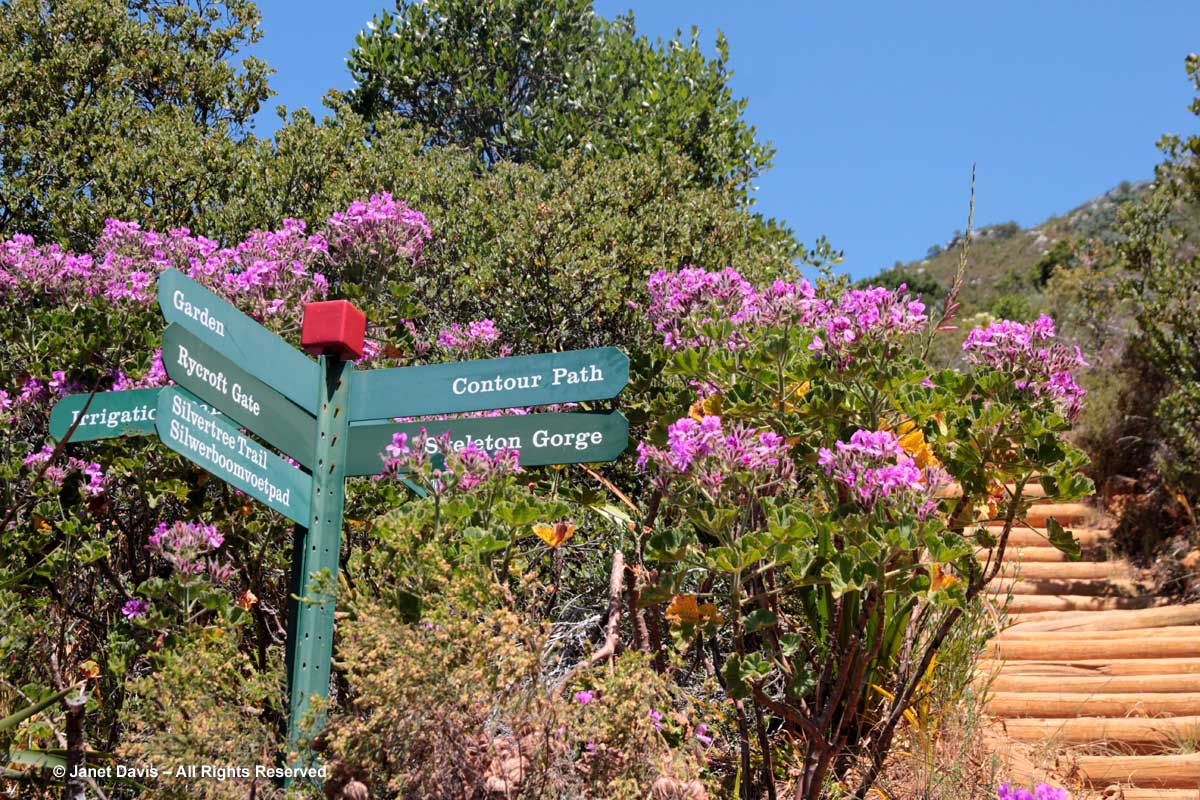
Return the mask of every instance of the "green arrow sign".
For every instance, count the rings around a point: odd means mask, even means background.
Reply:
[[[214,293],[174,269],[161,273],[158,282],[158,301],[166,322],[179,324],[195,336],[243,367],[251,368],[260,379],[309,412],[315,413],[319,371],[316,364],[304,354]]]
[[[452,449],[459,450],[472,441],[477,447],[492,452],[504,448],[517,449],[521,466],[599,462],[615,460],[628,446],[628,422],[620,412],[604,414],[572,413],[551,413],[478,418],[466,418],[408,423],[358,423],[350,426],[346,472],[348,476],[372,475],[381,472],[383,464],[382,455],[396,433],[407,433],[410,442],[424,429],[433,437],[450,431]]]
[[[178,325],[172,324],[167,327],[163,337],[163,363],[169,377],[183,388],[219,410],[241,425],[306,466],[311,467],[316,438],[316,423],[313,417],[267,385]],[[315,395],[318,386],[314,383],[311,389]]]
[[[615,347],[582,350],[401,368],[369,370],[360,374],[353,385],[350,403],[351,421],[377,420],[606,399],[615,397],[629,381],[628,357]]]
[[[157,433],[167,446],[220,479],[239,489],[301,525],[309,523],[311,476],[280,458],[240,432],[232,425],[211,413],[199,399],[180,389],[167,387],[159,396],[156,421]]]
[[[52,438],[61,440],[78,419],[79,423],[71,435],[71,442],[88,441],[126,436],[143,436],[153,434],[159,387],[135,390],[76,394],[64,397],[55,404],[50,415],[49,433]]]

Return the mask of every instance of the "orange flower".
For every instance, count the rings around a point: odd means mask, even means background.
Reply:
[[[665,612],[666,619],[673,624],[693,624],[713,621],[719,623],[723,621],[723,617],[718,613],[715,605],[708,603],[699,603],[696,595],[674,595]]]
[[[811,390],[811,384],[808,380],[797,384],[793,384],[787,387],[787,394],[789,399],[785,399],[783,403],[783,410],[786,412],[792,412],[796,410],[796,402],[805,396]],[[772,405],[777,408],[779,404],[776,403]]]
[[[235,604],[244,610],[248,611],[252,606],[258,602],[258,598],[250,589],[246,589],[238,598]]]
[[[572,536],[576,529],[576,525],[561,521],[551,525],[542,523],[534,524],[533,531],[551,547],[555,548],[561,545]]]
[[[942,564],[938,563],[933,563],[931,571],[931,591],[936,592],[945,590],[959,583],[959,578],[952,573],[945,571]]]

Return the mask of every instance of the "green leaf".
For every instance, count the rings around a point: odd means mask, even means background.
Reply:
[[[1078,561],[1081,557],[1081,549],[1079,543],[1070,532],[1066,530],[1052,516],[1045,521],[1050,544],[1065,554],[1072,561]]]

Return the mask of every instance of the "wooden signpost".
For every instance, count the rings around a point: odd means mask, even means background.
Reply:
[[[158,301],[167,324],[163,339],[163,364],[175,387],[65,396],[51,411],[50,436],[78,441],[156,433],[169,448],[295,522],[287,650],[290,742],[301,734],[313,698],[328,697],[334,626],[334,600],[308,590],[315,576],[338,574],[345,478],[380,473],[383,453],[395,433],[449,435],[455,451],[471,443],[484,450],[515,449],[523,466],[614,461],[628,446],[628,423],[620,413],[545,413],[402,422],[398,418],[602,400],[616,397],[628,381],[628,359],[618,348],[606,348],[359,372],[349,359],[362,354],[364,317],[344,300],[306,305],[302,343],[319,358],[315,361],[181,272],[169,269],[158,278]],[[300,467],[275,454],[254,436],[294,460]]]

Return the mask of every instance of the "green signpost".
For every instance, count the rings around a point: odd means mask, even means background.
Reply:
[[[63,398],[51,412],[51,436],[80,441],[156,433],[169,448],[295,522],[287,649],[290,741],[295,742],[305,721],[319,727],[321,720],[309,718],[313,698],[328,697],[334,626],[334,600],[310,587],[316,575],[336,577],[339,565],[345,477],[379,474],[383,452],[395,433],[449,435],[455,451],[471,443],[483,450],[516,449],[522,466],[602,462],[616,459],[628,445],[628,423],[621,413],[544,413],[400,422],[396,419],[615,398],[628,381],[628,359],[618,348],[606,348],[359,372],[343,355],[356,349],[342,338],[316,362],[204,287],[174,269],[159,276],[158,300],[167,325],[163,340],[163,363],[176,387],[74,395]],[[297,468],[253,437],[281,451],[306,468]],[[343,300],[325,305],[350,308]],[[306,310],[305,345],[310,343]]]

